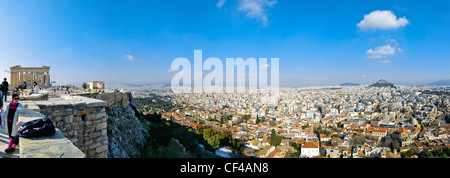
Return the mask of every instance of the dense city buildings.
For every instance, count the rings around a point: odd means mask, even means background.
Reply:
[[[449,87],[418,87],[402,86],[390,87],[389,85],[377,87],[363,85],[355,86],[310,87],[302,88],[280,88],[278,104],[263,104],[261,94],[255,93],[174,93],[169,90],[154,89],[150,90],[132,90],[133,96],[139,98],[155,97],[159,96],[165,98],[177,107],[153,112],[159,112],[163,118],[196,129],[203,128],[212,128],[219,131],[231,131],[233,138],[242,140],[245,144],[245,151],[233,151],[247,156],[265,158],[290,157],[369,158],[386,158],[417,157],[423,150],[428,151],[448,149],[449,145],[448,137],[450,129],[450,100]],[[281,138],[275,142],[271,142],[271,138]],[[272,137],[274,132],[277,137]]]

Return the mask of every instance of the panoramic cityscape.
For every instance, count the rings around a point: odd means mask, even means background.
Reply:
[[[260,95],[248,93],[238,94],[222,94],[200,93],[180,94],[174,93],[167,89],[138,89],[132,90],[133,96],[139,98],[160,98],[177,107],[171,108],[140,107],[144,113],[160,113],[163,119],[187,126],[197,130],[209,128],[222,132],[231,131],[232,137],[243,141],[242,149],[238,150],[228,146],[218,150],[226,152],[225,157],[240,157],[245,156],[262,158],[313,157],[342,158],[382,158],[439,157],[439,155],[448,155],[448,137],[450,116],[448,107],[450,103],[450,88],[446,86],[428,86],[418,87],[394,85],[383,79],[372,85],[349,86],[345,83],[341,86],[293,88],[281,88],[279,101],[272,105],[262,104]],[[280,137],[275,144],[270,139]],[[274,132],[278,137],[272,137]]]
[[[413,1],[405,0],[360,1],[257,0],[58,0],[35,1],[23,0],[0,0],[0,158],[150,158],[146,159],[108,159],[107,172],[122,170],[129,172],[181,176],[215,175],[240,176],[272,176],[312,173],[352,173],[356,170],[370,173],[371,168],[398,169],[384,172],[415,173],[414,168],[434,170],[450,157],[450,35],[450,0]],[[79,168],[100,168],[99,163],[90,159],[78,159],[88,161],[75,164],[52,164],[52,169],[80,172]],[[29,167],[45,170],[31,163]]]

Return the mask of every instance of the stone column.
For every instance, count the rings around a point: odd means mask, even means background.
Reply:
[[[40,76],[39,72],[35,72],[35,79],[36,77],[35,81],[39,84],[38,85],[40,84],[39,78],[39,74]]]
[[[28,86],[30,85],[29,80],[29,72],[26,72],[25,75],[25,81],[27,84],[28,85],[27,88],[30,88]]]
[[[24,71],[20,71],[20,75],[18,85],[22,85],[24,80]]]
[[[51,86],[50,75],[48,71],[46,76],[47,78],[46,77],[47,85],[49,88]]]
[[[16,81],[15,82],[16,86],[21,84],[20,81],[22,79],[20,79],[22,75],[23,74],[19,71],[20,72],[16,72]]]
[[[45,86],[44,81],[45,83],[44,77],[45,77],[43,72],[41,72],[40,75],[40,85],[41,87]]]
[[[34,83],[36,80],[36,73],[34,72],[30,73],[32,74],[32,78],[31,83]]]
[[[11,71],[10,72],[10,82],[11,84],[9,85],[14,86],[15,76],[15,72]]]
[[[39,86],[41,85],[40,77],[42,77],[39,75],[42,75],[38,72],[36,72],[36,81]]]
[[[17,85],[19,77],[19,72],[14,72],[14,79],[13,83],[14,81],[14,86],[17,86],[18,84]]]
[[[42,79],[43,81],[42,86],[46,86],[46,83],[47,81],[45,72],[43,72],[42,75]]]
[[[51,86],[50,75],[48,71],[46,76],[47,86],[50,87]]]
[[[19,76],[19,72],[14,72],[14,86],[17,86],[18,84]]]
[[[21,71],[17,72],[17,74],[16,85],[20,85],[20,83],[22,75],[22,71]]]

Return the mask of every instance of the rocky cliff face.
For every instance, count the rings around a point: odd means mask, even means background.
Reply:
[[[107,130],[108,138],[108,158],[120,158],[141,157],[140,152],[146,141],[149,134],[145,127],[145,123],[142,123],[140,119],[135,115],[135,111],[131,105],[120,105],[114,104],[105,109],[108,116],[107,117],[108,126]]]
[[[107,125],[108,147],[108,158],[120,158],[141,157],[141,150],[150,134],[146,130],[147,121],[141,120],[133,104],[133,98],[130,92],[123,91],[119,92],[115,91],[116,92],[96,93],[83,93],[78,95],[86,96],[92,98],[100,99],[107,102],[105,109],[107,116]]]

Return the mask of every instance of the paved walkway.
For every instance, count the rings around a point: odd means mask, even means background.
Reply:
[[[19,151],[18,147],[13,153],[8,153],[10,154],[5,153],[5,149],[7,149],[9,143],[9,139],[7,131],[7,127],[3,125],[0,125],[0,158],[19,158]],[[7,97],[7,101],[6,102],[3,100],[3,107],[4,111],[6,109],[6,105],[11,102],[11,97],[9,94]],[[2,120],[4,119],[3,117]],[[5,98],[1,98],[3,99]]]

